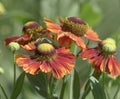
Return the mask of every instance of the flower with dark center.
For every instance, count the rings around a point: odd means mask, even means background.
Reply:
[[[23,70],[27,73],[34,74],[32,75],[39,73],[39,71],[46,73],[52,73],[54,77],[58,79],[61,78],[66,75],[69,74],[72,69],[73,69],[74,65],[75,57],[74,55],[70,53],[69,49],[61,48],[56,49],[52,44],[48,43],[41,43],[37,45],[37,48],[34,55],[33,56],[29,56],[21,54],[17,54],[16,57],[16,63],[23,68]]]
[[[115,56],[116,49],[116,45],[115,41],[111,38],[108,38],[104,40],[98,43],[100,44],[96,47],[94,48],[88,48],[81,53],[81,57],[84,59],[88,59],[90,64],[91,63],[92,63],[94,68],[98,71],[105,72],[103,71],[107,72],[112,76],[116,76],[120,75],[120,64],[117,60]]]
[[[76,41],[74,42],[80,47],[84,49],[86,48],[86,45],[83,39],[82,38],[83,36],[87,38],[88,39],[99,42],[100,41],[101,41],[98,37],[97,33],[92,30],[88,25],[88,24],[81,19],[76,17],[68,17],[64,20],[59,19],[61,20],[60,21],[61,25],[59,25],[48,19],[44,19],[45,22],[48,30],[55,33],[57,35],[57,39],[60,43],[61,46],[69,47],[71,45],[72,41]],[[65,42],[66,44],[66,41],[69,41],[68,45],[64,44]],[[63,39],[64,41],[63,43]],[[65,40],[64,39],[65,39],[67,40]]]
[[[6,38],[4,42],[5,42],[5,45],[7,45],[11,42],[15,42],[19,43],[22,48],[28,51],[32,51],[36,48],[34,44],[34,41],[37,40],[42,33],[42,26],[38,23],[34,21],[29,21],[31,22],[28,22],[24,25],[23,30],[23,35],[10,37]]]

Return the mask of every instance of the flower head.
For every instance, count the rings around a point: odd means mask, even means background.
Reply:
[[[24,25],[23,30],[23,35],[19,36],[9,37],[5,39],[5,45],[7,45],[11,42],[15,42],[19,43],[22,48],[28,51],[32,51],[36,48],[34,44],[34,42],[38,39],[41,34],[42,30],[42,26],[38,25],[40,24],[34,21],[29,21],[31,22],[28,22]]]
[[[45,22],[48,30],[52,32],[56,33],[57,37],[57,39],[59,42],[63,42],[61,43],[61,47],[62,45],[66,45],[65,47],[67,46],[68,48],[71,44],[71,41],[75,41],[77,45],[84,49],[86,48],[86,45],[83,39],[82,40],[82,36],[83,36],[91,40],[96,41],[101,41],[98,37],[97,33],[92,30],[88,25],[88,24],[81,19],[76,17],[68,17],[64,20],[59,19],[61,20],[60,21],[61,25],[56,24],[50,20],[49,19],[45,19]],[[64,40],[64,42],[60,41],[64,39],[67,38],[69,42],[68,44],[69,45],[63,44],[67,42]]]
[[[69,50],[64,48],[60,48],[56,49],[52,44],[45,42],[47,43],[41,43],[37,44],[37,49],[35,50],[35,54],[33,56],[29,56],[21,54],[17,54],[16,57],[16,63],[23,68],[23,70],[27,73],[33,74],[37,74],[39,71],[47,73],[52,73],[54,77],[58,79],[61,78],[69,73],[73,69],[74,65],[75,56],[72,54],[71,54]]]
[[[94,48],[88,48],[81,53],[82,58],[84,59],[88,59],[90,64],[91,63],[92,63],[94,68],[98,71],[100,71],[104,72],[104,71],[109,73],[110,75],[115,76],[120,75],[120,64],[117,60],[115,56],[116,49],[116,45],[114,40],[112,38],[108,38],[104,40],[98,43],[100,44],[96,47]]]

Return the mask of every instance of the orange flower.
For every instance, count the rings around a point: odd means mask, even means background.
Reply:
[[[64,47],[69,47],[71,45],[72,41],[75,41],[77,45],[84,49],[85,47],[86,49],[86,45],[84,41],[81,37],[83,36],[91,40],[96,41],[101,41],[98,37],[97,33],[92,30],[82,19],[75,17],[69,17],[64,20],[64,21],[60,19],[60,21],[61,25],[59,25],[48,19],[44,19],[48,30],[57,34],[57,39],[60,43],[61,46],[63,46],[66,45],[66,46]],[[66,44],[66,41],[70,41],[69,42],[67,46]]]
[[[11,42],[15,42],[19,43],[22,48],[28,51],[32,51],[36,48],[34,44],[34,41],[38,38],[39,38],[40,33],[42,32],[42,28],[37,22],[31,21],[29,22],[28,22],[24,25],[23,30],[23,32],[24,34],[20,36],[9,37],[5,39],[4,43],[6,44],[4,45],[7,45]]]
[[[70,53],[69,49],[61,48],[55,49],[55,48],[52,44],[48,43],[41,43],[37,45],[37,49],[35,50],[35,54],[33,56],[29,56],[21,54],[17,54],[16,57],[16,63],[23,68],[23,70],[27,73],[33,74],[33,75],[38,73],[40,71],[47,73],[52,73],[54,77],[58,79],[61,78],[69,73],[73,69],[74,65],[75,57],[74,55]]]
[[[116,76],[120,75],[120,63],[119,63],[114,55],[116,50],[116,45],[114,40],[110,38],[104,40],[100,42],[99,41],[99,46],[98,46],[94,48],[88,48],[81,53],[81,57],[84,59],[88,59],[90,64],[91,63],[92,63],[94,68],[98,71],[107,72],[112,76]]]

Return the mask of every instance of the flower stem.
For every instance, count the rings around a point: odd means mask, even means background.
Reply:
[[[120,87],[118,86],[114,96],[113,99],[117,99],[117,96],[120,90]]]
[[[16,69],[15,56],[15,51],[13,51],[13,61],[14,71],[14,75],[13,84],[15,87],[16,79]]]
[[[48,99],[52,99],[52,94],[50,85],[49,78],[48,79],[47,74],[45,75],[46,77],[45,76],[46,82],[46,86],[48,95]]]
[[[0,87],[6,99],[8,99],[7,95],[4,89],[0,83]]]
[[[60,94],[60,99],[63,99],[64,94],[66,85],[67,84],[64,78],[63,79],[63,83],[62,88]]]

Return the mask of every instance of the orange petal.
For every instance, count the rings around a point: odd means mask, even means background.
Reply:
[[[97,33],[92,30],[93,29],[88,29],[85,35],[84,36],[89,39],[95,41],[99,42],[100,41],[101,41],[98,37]]]
[[[26,40],[30,39],[29,38],[29,36],[27,35],[23,35],[19,36],[15,36],[6,38],[4,42],[5,44],[6,45],[7,45],[11,42],[18,42],[19,44],[19,41]]]
[[[41,71],[47,73],[51,71],[51,69],[49,61],[43,61],[41,65],[40,66]]]
[[[46,18],[44,18],[44,22],[46,23],[46,26],[48,30],[55,33],[60,33],[58,32],[62,29],[61,28],[58,24],[56,24],[52,21]]]
[[[67,36],[62,36],[64,37],[59,37],[58,43],[59,41],[60,46],[64,47],[69,48],[72,43],[72,40]]]
[[[25,72],[27,73],[34,74],[38,73],[40,69],[39,68],[40,64],[41,63],[32,61],[30,57],[22,54],[18,54],[15,56],[16,62],[17,64],[22,67]]]
[[[31,42],[25,45],[21,45],[21,47],[27,51],[32,51],[36,49],[36,47],[34,43],[35,42]]]
[[[15,55],[16,63],[20,66],[22,66],[27,64],[31,62],[31,61],[30,57],[26,56],[22,54],[17,54]]]
[[[116,58],[114,56],[110,56],[107,61],[107,72],[109,72],[111,76],[116,76],[120,75],[120,65]]]
[[[58,41],[61,37],[65,37],[63,36],[68,37],[73,41],[75,41],[76,44],[83,49],[87,48],[86,47],[86,45],[84,41],[84,40],[79,37],[76,36],[70,32],[65,32],[61,31],[58,35]]]

